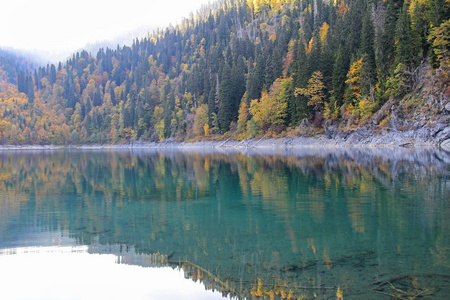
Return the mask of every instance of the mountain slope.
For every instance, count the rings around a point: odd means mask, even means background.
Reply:
[[[325,134],[329,137],[347,139],[359,130],[366,130],[365,134],[375,135],[413,126],[414,116],[423,103],[434,102],[423,97],[430,95],[439,98],[439,108],[425,111],[431,118],[439,119],[439,126],[448,126],[448,56],[449,0],[410,1],[388,0],[384,1],[356,0],[327,1],[317,0],[232,0],[215,2],[178,26],[157,31],[150,37],[134,41],[131,46],[101,49],[92,57],[85,50],[75,54],[66,62],[39,68],[32,74],[17,74],[17,90],[10,86],[3,88],[2,102],[21,94],[28,99],[28,105],[10,101],[0,109],[2,142],[8,144],[20,143],[35,144],[122,143],[132,141],[195,140],[209,138],[233,138],[240,139],[264,136]],[[428,92],[423,82],[426,77],[420,70],[428,73],[436,91]],[[399,107],[408,114],[398,115]],[[13,125],[19,134],[11,135]],[[418,127],[431,126],[428,121]]]

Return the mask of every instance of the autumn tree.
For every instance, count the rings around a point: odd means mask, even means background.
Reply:
[[[363,122],[369,118],[372,113],[375,104],[371,95],[364,93],[363,84],[370,81],[370,75],[367,75],[368,72],[364,70],[367,69],[368,62],[364,61],[364,57],[363,57],[352,64],[348,73],[346,83],[348,87],[346,94],[346,102],[347,112],[356,117],[359,121]],[[371,89],[367,92],[370,93]]]
[[[361,88],[361,72],[363,64],[362,58],[352,63],[349,70],[347,74],[347,79],[345,82],[348,87],[346,93],[346,105],[353,103],[358,102],[362,99]]]
[[[7,140],[8,136],[8,132],[11,127],[12,124],[9,122],[3,119],[1,119],[0,122],[0,144],[5,144]]]
[[[439,63],[445,64],[448,68],[450,65],[450,19],[441,24],[439,27],[432,29],[431,33],[428,38],[428,40],[431,44],[433,53],[433,57],[435,62],[435,66],[439,66]]]
[[[253,117],[254,122],[255,122],[259,129],[266,130],[270,128],[275,129],[279,126],[281,126],[285,123],[287,105],[286,92],[285,93],[286,84],[283,84],[285,79],[277,79],[272,86],[269,93],[265,91],[263,91],[261,99],[259,100],[256,99],[251,101],[250,112]],[[289,81],[292,79],[288,79]]]
[[[239,134],[243,134],[246,130],[249,113],[247,104],[245,100],[245,96],[244,96],[241,102],[238,113],[237,129],[237,133]]]
[[[193,126],[193,132],[195,136],[199,137],[205,135],[205,125],[208,125],[208,113],[207,115],[208,109],[207,104],[202,104],[202,105],[198,107],[195,111],[195,116]]]
[[[308,82],[307,88],[296,88],[294,92],[298,95],[305,95],[308,99],[308,105],[313,107],[316,112],[322,112],[324,107],[325,99],[325,86],[323,82],[323,77],[321,71],[315,71],[312,75]]]

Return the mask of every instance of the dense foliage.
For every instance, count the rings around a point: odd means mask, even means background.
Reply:
[[[78,52],[65,62],[30,71],[8,68],[1,59],[0,72],[0,144],[43,144],[117,143],[134,141],[191,140],[214,137],[219,138],[233,137],[241,139],[256,136],[281,134],[295,128],[304,120],[318,131],[329,122],[346,122],[347,126],[362,124],[391,97],[402,97],[411,91],[417,79],[416,71],[420,64],[431,62],[434,67],[448,72],[450,0],[444,0],[246,0],[223,0],[202,8],[195,16],[183,20],[180,25],[157,31],[145,38],[133,42],[132,46],[102,49],[94,56],[85,51]]]

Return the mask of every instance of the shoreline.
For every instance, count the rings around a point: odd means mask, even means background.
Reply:
[[[365,137],[359,140],[338,138],[339,139],[327,138],[324,134],[319,136],[309,137],[302,136],[294,137],[262,138],[253,138],[240,141],[231,139],[232,138],[223,141],[209,140],[190,142],[165,141],[161,142],[133,142],[125,144],[114,144],[72,145],[0,145],[0,151],[5,150],[79,150],[132,149],[223,149],[291,149],[314,148],[328,149],[339,148],[353,148],[357,149],[372,148],[432,148],[450,150],[450,140],[446,139],[440,142],[425,141],[403,136],[399,139],[398,136],[385,135]]]

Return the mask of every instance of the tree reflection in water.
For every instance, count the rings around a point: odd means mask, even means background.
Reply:
[[[312,150],[255,154],[251,152],[185,151],[177,150],[0,152],[0,248],[55,242],[29,237],[38,232],[58,232],[82,245],[117,254],[131,252],[138,256],[160,253],[166,259],[160,264],[184,269],[189,278],[202,281],[206,287],[244,298],[356,297],[376,297],[376,293],[389,293],[386,281],[411,275],[417,291],[426,288],[438,298],[448,292],[450,242],[447,233],[449,219],[448,200],[450,196],[450,155],[444,152],[430,150],[378,149],[366,150],[335,149],[318,151]],[[415,288],[403,278],[395,288],[402,291]]]

